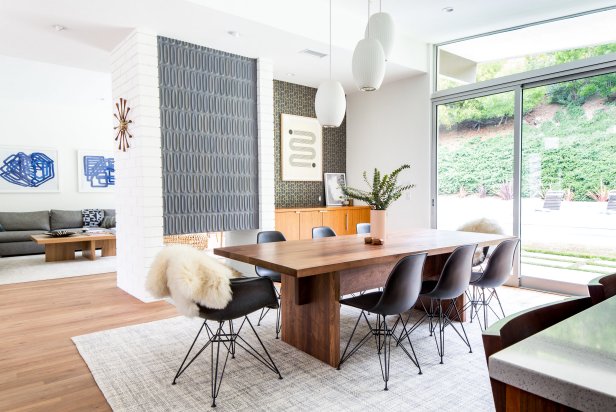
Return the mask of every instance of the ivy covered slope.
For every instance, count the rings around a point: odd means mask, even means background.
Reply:
[[[537,196],[549,189],[567,190],[569,199],[583,201],[596,199],[597,193],[616,188],[616,95],[616,73],[612,73],[525,90],[523,108],[525,119],[523,123],[523,197]],[[441,194],[459,194],[500,195],[510,183],[513,163],[513,134],[512,123],[514,106],[513,91],[439,106],[439,133],[457,139],[458,145],[439,145],[439,190]],[[616,52],[616,43],[605,45],[548,53],[512,60],[483,63],[478,66],[478,82],[534,69]]]
[[[602,187],[616,190],[616,105],[605,99],[603,107],[595,111],[591,117],[587,116],[582,106],[572,103],[560,107],[551,120],[533,124],[523,121],[523,197],[537,196],[541,193],[531,193],[534,187],[533,181],[539,177],[542,184],[538,192],[550,189],[571,190],[573,200],[584,201],[593,199],[592,194],[598,192]],[[439,193],[444,194],[458,194],[462,188],[469,193],[481,193],[485,191],[487,195],[497,195],[504,183],[510,182],[512,174],[513,157],[512,146],[513,138],[511,128],[499,135],[481,140],[483,132],[490,132],[489,127],[473,132],[474,136],[455,148],[439,147]],[[534,163],[535,170],[539,167],[539,176],[528,169],[533,157],[538,163]],[[557,138],[555,145],[546,144],[546,138]]]

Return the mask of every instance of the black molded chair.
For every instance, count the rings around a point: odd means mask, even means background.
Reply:
[[[385,382],[384,390],[388,390],[389,370],[391,346],[391,338],[402,318],[401,314],[414,306],[417,300],[421,287],[421,281],[423,269],[427,254],[405,256],[395,266],[390,274],[383,290],[341,300],[341,304],[361,309],[360,314],[339,362],[337,369],[373,336],[377,344],[377,350],[381,367],[382,376]],[[347,353],[353,336],[362,317],[366,320],[370,331]],[[407,338],[412,354],[403,346],[399,345],[419,370],[421,375],[421,368],[404,324],[402,333]],[[387,326],[386,317],[391,315],[398,315],[397,319],[391,328]],[[370,323],[365,312],[376,314],[377,318],[374,328]],[[381,362],[381,352],[384,356]]]
[[[519,239],[511,239],[500,242],[490,256],[485,270],[482,272],[472,272],[470,284],[473,288],[472,295],[467,294],[471,311],[471,324],[474,317],[477,317],[481,328],[485,330],[488,325],[488,309],[492,311],[499,320],[501,317],[491,306],[492,299],[496,299],[503,317],[506,316],[495,288],[503,285],[511,274],[515,253],[519,243]],[[479,312],[480,306],[483,310],[483,326],[479,316]],[[486,288],[490,292],[486,298]]]
[[[358,223],[356,226],[356,230],[357,234],[369,234],[371,230],[371,226],[370,223]]]
[[[312,237],[313,239],[329,237],[335,237],[336,235],[335,231],[329,227],[327,226],[321,226],[319,227],[313,227],[312,232]]]
[[[410,333],[423,323],[427,316],[429,320],[429,334],[434,336],[441,364],[443,363],[444,351],[444,334],[446,326],[451,326],[468,347],[471,354],[473,352],[462,322],[460,322],[462,335],[450,319],[454,313],[458,319],[462,319],[460,310],[456,305],[456,299],[466,291],[470,281],[473,256],[477,245],[465,245],[455,249],[446,261],[438,281],[423,281],[420,296],[430,299],[430,306],[428,310],[422,301],[425,313],[406,333]],[[438,326],[439,338],[437,341],[435,330]],[[397,342],[399,343],[406,335],[401,335]],[[408,323],[410,315],[404,323]]]
[[[204,321],[179,368],[171,384],[175,385],[177,380],[202,352],[209,346],[211,350],[211,385],[212,407],[216,407],[216,399],[219,393],[229,355],[234,359],[237,345],[243,349],[282,379],[281,375],[272,358],[261,340],[247,315],[265,307],[272,308],[278,308],[278,301],[272,279],[255,277],[234,279],[230,280],[233,298],[224,309],[210,309],[199,305],[199,315]],[[246,322],[250,326],[265,354],[260,353],[239,335]],[[204,329],[208,336],[208,340],[205,344],[187,364],[187,360]],[[221,343],[226,351],[224,362],[220,367],[221,349]],[[236,330],[232,320],[244,317],[239,327]],[[218,322],[217,326],[213,329],[208,325],[208,321]]]
[[[611,297],[616,296],[616,274],[606,275],[592,279],[588,284],[589,294],[592,300],[593,304],[599,303]]]
[[[278,231],[262,231],[257,234],[257,244],[286,241],[286,239],[282,233]],[[277,283],[281,283],[281,274],[273,270],[257,266],[255,266],[255,270],[258,276],[268,278]],[[278,305],[276,323],[276,339],[280,338],[279,337],[281,321],[280,307]],[[261,313],[257,325],[259,326],[265,315],[269,312],[269,308],[264,308]],[[280,295],[277,289],[276,292],[279,300],[280,299]]]

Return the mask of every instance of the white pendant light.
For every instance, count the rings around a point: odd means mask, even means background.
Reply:
[[[385,72],[385,54],[382,46],[380,42],[370,36],[370,25],[368,25],[368,36],[358,42],[354,51],[352,61],[352,71],[355,82],[358,88],[362,91],[373,91],[378,90],[384,78]],[[370,2],[368,1],[368,15],[370,15]]]
[[[332,57],[332,42],[331,38],[332,28],[331,20],[332,16],[331,7],[331,0],[330,1],[330,23],[329,27],[330,29],[329,76],[329,80],[322,82],[317,91],[315,98],[315,110],[317,118],[322,127],[328,128],[339,127],[344,118],[346,107],[346,99],[343,87],[338,81],[332,80],[332,65],[331,61]]]
[[[382,45],[385,55],[385,59],[388,60],[391,54],[393,48],[395,36],[395,28],[393,20],[390,14],[382,12],[380,9],[379,12],[370,16],[365,32],[365,38],[369,37],[378,40]]]

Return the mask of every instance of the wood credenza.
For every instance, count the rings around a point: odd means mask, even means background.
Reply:
[[[276,229],[284,234],[287,240],[311,239],[312,235],[312,228],[320,226],[329,226],[339,235],[356,234],[356,225],[359,223],[370,223],[370,206],[343,206],[341,207],[329,207],[276,209],[275,214],[275,223]]]

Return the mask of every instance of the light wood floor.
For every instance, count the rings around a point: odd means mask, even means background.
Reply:
[[[71,340],[71,337],[111,328],[157,320],[178,315],[175,307],[165,302],[160,302],[145,304],[117,288],[115,273],[0,286],[0,411],[76,411],[111,410]]]

